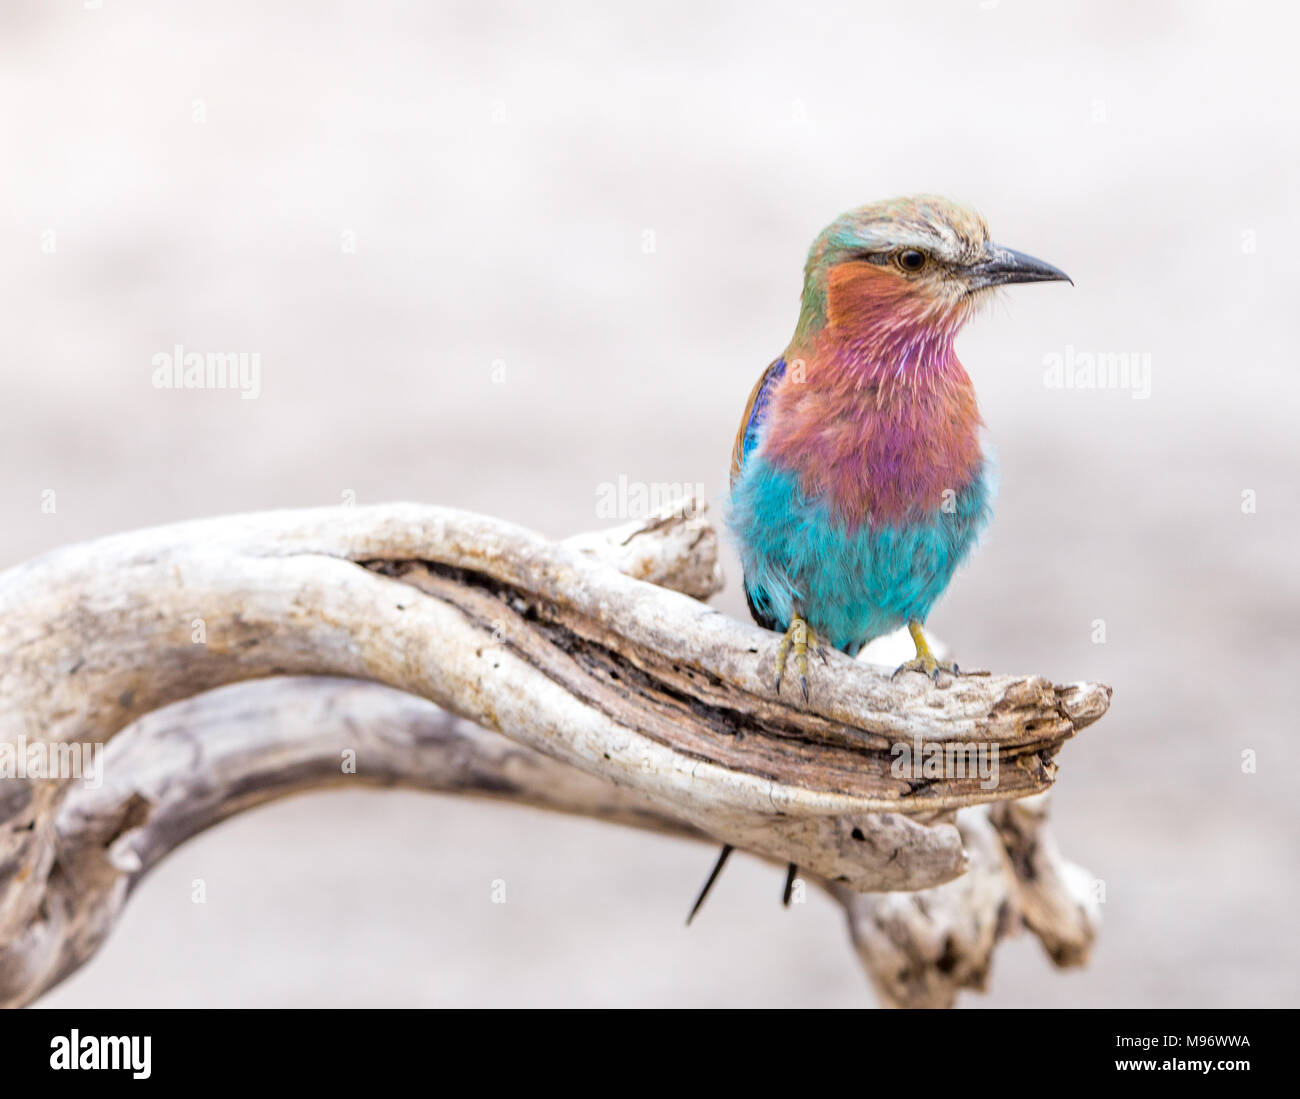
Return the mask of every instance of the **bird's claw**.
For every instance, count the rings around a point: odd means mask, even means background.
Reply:
[[[808,670],[808,653],[810,649],[821,658],[824,664],[828,663],[824,647],[816,633],[803,618],[795,615],[782,639],[777,652],[775,690],[779,693],[789,655],[793,652],[795,666],[799,674],[800,691],[805,702],[809,701]]]
[[[938,660],[929,648],[919,621],[913,620],[906,624],[916,648],[916,657],[899,665],[891,678],[895,678],[904,671],[918,672],[927,676],[937,685],[939,681],[940,672],[945,672],[955,677],[961,675],[955,662],[946,662]]]
[[[891,678],[896,678],[903,672],[918,672],[925,675],[938,685],[940,672],[946,673],[955,677],[961,675],[958,666],[955,662],[938,661],[931,653],[927,652],[897,666]]]

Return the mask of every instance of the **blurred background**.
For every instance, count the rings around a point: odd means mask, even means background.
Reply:
[[[186,518],[262,509],[411,499],[494,513],[555,536],[595,527],[602,482],[697,483],[721,501],[732,439],[751,383],[791,336],[807,245],[846,207],[912,190],[946,193],[983,211],[997,240],[1064,266],[1078,285],[1013,288],[958,341],[1001,464],[1001,493],[992,532],[930,620],[962,663],[1113,684],[1112,713],[1063,750],[1053,818],[1063,850],[1105,882],[1104,930],[1087,971],[1055,972],[1029,936],[999,950],[988,996],[965,995],[965,1006],[1296,1005],[1300,890],[1294,683],[1300,657],[1295,332],[1300,88],[1293,76],[1297,14],[1279,4],[1155,3],[730,4],[680,0],[616,12],[608,5],[229,0],[181,7],[158,0],[7,0],[0,12],[0,133],[7,156],[0,270],[8,316],[0,340],[0,568],[72,541]],[[820,896],[784,912],[779,870],[737,858],[689,933],[682,920],[714,857],[703,846],[496,805],[393,792],[303,796],[232,820],[179,850],[145,882],[101,954],[41,1003],[60,1006],[341,1005],[871,1005],[836,908]],[[154,388],[152,358],[176,346],[260,354],[260,394]],[[1134,354],[1150,364],[1149,387],[1053,388],[1046,367],[1071,351]],[[735,561],[720,606],[743,616]],[[490,903],[492,880],[508,882],[508,904]]]

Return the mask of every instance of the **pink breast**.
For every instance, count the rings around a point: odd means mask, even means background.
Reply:
[[[825,501],[850,529],[868,520],[895,523],[929,516],[943,506],[947,493],[959,493],[977,474],[983,462],[978,433],[981,424],[973,386],[951,348],[951,340],[921,340],[912,345],[911,356],[895,354],[893,362],[883,362],[868,350],[823,340],[802,354],[787,352],[787,372],[774,397],[762,453],[771,463],[798,473],[805,495]]]

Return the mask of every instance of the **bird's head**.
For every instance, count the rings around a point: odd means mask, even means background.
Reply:
[[[1064,272],[1046,262],[991,242],[985,220],[973,210],[941,197],[920,195],[883,201],[859,207],[840,216],[817,237],[808,256],[798,338],[827,327],[842,330],[846,336],[867,336],[901,328],[939,328],[953,333],[996,287],[1012,283],[1070,280]]]

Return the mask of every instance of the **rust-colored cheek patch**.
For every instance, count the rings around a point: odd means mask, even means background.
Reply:
[[[918,288],[907,281],[902,274],[889,268],[865,261],[853,261],[838,264],[829,270],[827,281],[827,320],[836,327],[858,326],[905,313],[907,300],[918,296]]]

